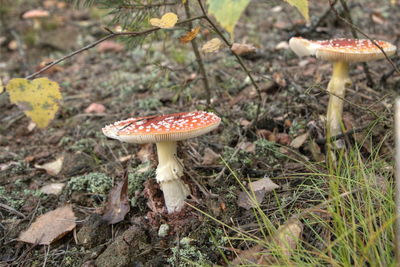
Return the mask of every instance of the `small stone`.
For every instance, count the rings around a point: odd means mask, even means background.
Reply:
[[[161,225],[160,225],[158,233],[158,236],[162,238],[166,237],[168,234],[170,227],[168,224],[163,224]]]

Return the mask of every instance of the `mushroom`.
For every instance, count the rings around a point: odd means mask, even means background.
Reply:
[[[119,140],[124,142],[141,144],[150,143],[155,143],[157,147],[158,161],[158,165],[156,171],[156,179],[163,193],[166,206],[168,213],[172,213],[180,210],[184,206],[186,197],[190,194],[189,188],[180,178],[183,174],[183,161],[177,157],[177,141],[193,138],[209,132],[218,127],[221,121],[219,117],[212,113],[201,111],[190,112],[178,113],[165,115],[144,117],[131,118],[108,125],[102,129],[103,133],[108,137]]]
[[[35,30],[36,30],[40,29],[41,23],[40,24],[40,19],[45,17],[49,17],[49,12],[45,10],[35,9],[34,10],[30,10],[24,13],[22,16],[23,19],[32,19],[34,24],[33,26]]]
[[[344,38],[328,40],[316,41],[309,40],[299,37],[292,37],[289,42],[290,48],[299,56],[306,56],[313,55],[319,58],[333,62],[333,73],[327,89],[329,93],[329,99],[326,122],[327,124],[327,139],[333,136],[338,136],[341,132],[343,105],[344,101],[346,86],[351,85],[351,80],[349,76],[349,64],[356,62],[363,62],[385,58],[385,56],[379,48],[372,41],[365,39],[344,39]],[[378,40],[374,42],[380,46],[388,57],[392,55],[397,51],[395,46],[388,42]],[[343,146],[336,142],[337,147]]]

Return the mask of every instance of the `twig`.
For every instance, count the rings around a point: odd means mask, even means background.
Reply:
[[[9,211],[9,212],[17,215],[23,218],[24,220],[26,217],[26,216],[20,212],[16,210],[12,207],[2,203],[0,203],[0,208],[2,208]]]
[[[66,55],[61,58],[54,61],[50,63],[38,71],[25,77],[27,79],[31,79],[35,77],[41,73],[69,58],[70,58],[82,52],[90,49],[94,47],[100,43],[112,38],[119,36],[129,36],[134,37],[148,34],[161,29],[162,28],[155,27],[143,31],[133,32],[113,32],[94,42],[81,48]],[[177,23],[176,25],[179,25],[187,23],[196,20],[201,19],[206,17],[204,16],[198,16],[193,18],[187,19]]]
[[[359,28],[342,17],[332,3],[332,0],[328,0],[332,9],[338,18],[353,29],[362,35],[370,41],[382,52],[386,59],[392,66],[395,70],[396,72],[400,74],[400,71],[390,58],[388,56],[381,46],[371,38]]]
[[[176,5],[180,3],[178,2],[174,2],[168,3],[167,1],[167,3],[149,4],[140,4],[124,5],[119,7],[119,8],[124,9],[147,9],[159,7],[166,6]]]
[[[367,79],[367,83],[369,85],[367,86],[374,87],[375,84],[374,83],[372,77],[370,73],[369,68],[366,62],[362,62],[362,65]],[[348,20],[351,25],[354,25],[350,10],[345,0],[340,0],[340,2],[342,6]],[[355,27],[350,27],[351,32],[353,36],[353,38],[358,38],[358,36],[357,31],[353,28]]]
[[[206,97],[207,105],[210,105],[211,101],[211,92],[206,72],[201,55],[199,51],[196,39],[194,38],[191,42],[192,47],[199,67],[200,72],[202,76],[203,85],[206,92]],[[186,17],[189,18],[191,17],[189,3],[189,1],[186,1],[184,5],[185,9]],[[188,22],[188,26],[189,32],[193,27],[193,26],[192,22]]]
[[[254,79],[252,75],[245,65],[241,58],[230,49],[230,51],[235,57],[238,62],[249,78],[256,91],[258,96],[258,100],[256,114],[254,119],[252,122],[251,127],[255,127],[257,123],[262,101],[261,91]],[[214,30],[222,39],[229,48],[233,47],[232,46],[231,42],[229,41],[210,18],[207,13],[202,3],[202,0],[198,0],[199,5],[201,9],[205,19],[207,20]]]

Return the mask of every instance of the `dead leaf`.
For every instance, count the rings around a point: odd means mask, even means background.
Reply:
[[[282,254],[284,254],[288,257],[290,257],[292,253],[292,251],[296,248],[301,234],[303,229],[303,224],[297,219],[291,219],[283,225],[280,226],[277,231],[276,236],[275,234],[274,239],[276,243],[282,250]]]
[[[282,253],[289,257],[297,246],[301,234],[303,230],[303,224],[297,219],[290,219],[289,221],[279,227],[277,231],[272,237],[268,238],[269,242],[273,242],[282,249]],[[258,244],[248,249],[244,250],[238,252],[238,256],[231,262],[235,266],[242,264],[246,264],[253,263],[258,265],[256,266],[282,266],[282,264],[279,264],[279,259],[275,257],[272,257],[268,250],[264,247]]]
[[[178,20],[178,19],[177,15],[171,12],[168,12],[161,17],[161,19],[157,18],[151,18],[150,20],[150,24],[153,26],[161,28],[166,29],[174,27]]]
[[[386,24],[386,20],[382,14],[378,12],[373,12],[371,16],[372,21],[376,23],[381,25]]]
[[[125,49],[124,45],[116,42],[115,41],[107,40],[108,41],[101,42],[97,47],[97,51],[101,53],[112,52],[120,52],[124,50]]]
[[[55,65],[50,68],[42,72],[44,74],[51,75],[58,72],[62,72],[64,69],[64,68],[58,65]],[[49,64],[53,62],[53,60],[51,59],[44,59],[35,67],[36,71],[38,71],[45,67]]]
[[[263,178],[253,182],[249,183],[249,189],[253,191],[260,191],[264,190],[266,192],[270,192],[278,188],[279,188],[279,186],[273,182],[270,178],[266,177]]]
[[[55,176],[60,173],[63,163],[64,159],[63,155],[56,160],[55,161],[43,164],[44,165],[35,164],[34,167],[39,169],[43,169],[50,175]]]
[[[273,73],[272,77],[276,84],[277,84],[281,87],[286,87],[287,85],[287,83],[283,76],[283,74],[279,72],[274,72],[276,73]]]
[[[266,177],[254,182],[251,182],[248,186],[250,190],[250,195],[246,192],[243,191],[239,193],[238,200],[238,206],[242,207],[248,210],[255,207],[261,203],[264,198],[265,194],[274,190],[278,188],[279,188],[279,186],[273,182],[270,178]]]
[[[128,156],[123,156],[118,158],[119,161],[121,162],[125,162],[131,159],[132,157],[132,155],[126,155]]]
[[[46,185],[39,190],[45,194],[50,194],[59,195],[62,191],[65,185],[64,183],[53,183]]]
[[[307,139],[309,135],[309,133],[307,132],[305,133],[300,135],[295,138],[291,141],[290,146],[297,149],[301,147]]]
[[[104,113],[106,109],[104,105],[97,103],[92,103],[83,111],[86,113]]]
[[[255,153],[256,147],[254,143],[250,142],[243,141],[238,144],[238,148],[250,153]]]
[[[276,136],[276,142],[282,145],[285,145],[286,146],[290,144],[291,140],[290,136],[288,134],[284,133],[277,133]]]
[[[30,121],[27,127],[28,132],[32,132],[36,127],[37,126],[36,123],[35,123],[32,121]]]
[[[153,160],[155,155],[154,154],[153,148],[153,144],[144,144],[140,146],[142,147],[141,148],[136,154],[136,155],[142,163],[148,162]]]
[[[239,56],[243,56],[255,53],[256,52],[256,48],[255,46],[251,44],[247,44],[233,43],[231,47],[232,52]]]
[[[102,218],[110,224],[114,224],[119,222],[123,220],[126,214],[129,212],[130,208],[128,194],[128,176],[126,175],[123,181],[114,186],[111,190],[108,196],[108,200],[106,208]]]
[[[189,32],[188,32],[183,36],[179,38],[180,42],[183,43],[187,43],[191,41],[196,38],[200,31],[200,26],[197,26],[197,27],[193,29]]]
[[[290,48],[289,45],[290,44],[286,41],[282,41],[278,43],[275,47],[276,50],[286,50]]]
[[[32,223],[28,229],[20,234],[17,240],[28,243],[43,245],[48,245],[57,240],[61,238],[68,233],[73,230],[76,226],[75,220],[76,218],[74,213],[72,209],[72,205],[66,205],[57,209],[46,213],[40,216]]]
[[[202,164],[205,165],[209,165],[213,164],[219,159],[220,155],[215,152],[211,149],[207,147],[204,151],[204,155],[202,159]]]
[[[214,38],[204,44],[201,49],[204,53],[210,53],[215,52],[219,50],[222,44],[222,41],[218,38]]]

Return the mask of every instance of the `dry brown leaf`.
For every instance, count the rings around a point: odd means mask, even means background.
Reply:
[[[251,44],[235,43],[233,43],[231,47],[232,52],[239,56],[243,56],[255,53],[256,51],[256,47]]]
[[[215,152],[211,149],[207,147],[204,151],[204,155],[202,159],[202,164],[205,165],[209,165],[213,164],[219,159],[220,155]]]
[[[290,146],[297,149],[301,147],[307,139],[309,135],[309,133],[307,132],[305,133],[300,135],[295,138],[291,141]]]
[[[241,142],[237,145],[238,148],[250,153],[255,153],[256,147],[254,143],[250,142],[243,141]]]
[[[56,160],[55,161],[43,164],[44,165],[35,164],[34,167],[39,169],[43,169],[50,175],[54,176],[60,173],[63,163],[64,159],[63,155]]]
[[[283,76],[283,74],[279,72],[274,72],[276,73],[273,73],[272,77],[273,79],[276,83],[277,84],[281,87],[286,87],[287,85],[287,83]]]
[[[275,189],[279,188],[279,186],[273,182],[270,178],[266,177],[257,181],[249,183],[250,195],[247,193],[243,191],[239,193],[238,200],[238,206],[242,207],[248,210],[251,208],[257,207],[257,205],[261,203],[264,198],[265,194],[274,190]]]
[[[180,42],[183,43],[187,43],[191,41],[195,38],[196,38],[200,31],[200,26],[197,26],[197,27],[193,29],[189,32],[188,32],[183,36],[179,38]]]
[[[83,111],[86,113],[104,113],[106,109],[104,105],[97,103],[92,103]]]
[[[53,183],[46,185],[39,190],[45,194],[50,194],[59,195],[62,191],[65,185],[64,183]]]
[[[108,196],[108,200],[103,217],[102,218],[110,224],[114,224],[119,222],[123,220],[126,214],[129,212],[130,208],[128,194],[128,176],[126,175],[123,181],[114,186],[111,190]]]
[[[277,232],[274,238],[275,241],[278,246],[282,249],[282,253],[289,257],[290,255],[291,257],[292,252],[296,247],[303,229],[303,224],[297,219],[291,219],[286,223],[278,228]]]
[[[97,51],[101,53],[112,52],[120,52],[124,50],[125,49],[124,45],[116,42],[115,41],[107,40],[108,41],[101,42],[97,47]]]
[[[222,41],[218,38],[214,38],[204,44],[201,49],[204,53],[210,53],[215,52],[219,50],[222,44]]]
[[[74,213],[72,209],[72,205],[66,205],[57,209],[46,213],[40,216],[32,223],[28,229],[20,234],[17,240],[28,243],[43,245],[48,245],[57,240],[61,238],[68,233],[73,230],[76,226],[75,220],[76,218]]]
[[[136,155],[142,163],[148,162],[153,160],[155,156],[154,154],[153,147],[154,147],[153,144],[143,144],[142,146],[141,144],[141,148],[136,154]]]
[[[279,186],[273,182],[270,178],[266,177],[263,178],[253,182],[249,183],[249,189],[253,191],[260,191],[264,190],[265,192],[269,192],[279,188]]]
[[[150,20],[150,24],[153,26],[161,28],[166,29],[174,27],[178,20],[178,19],[177,15],[171,12],[168,12],[161,17],[161,19],[157,18],[151,18]]]

